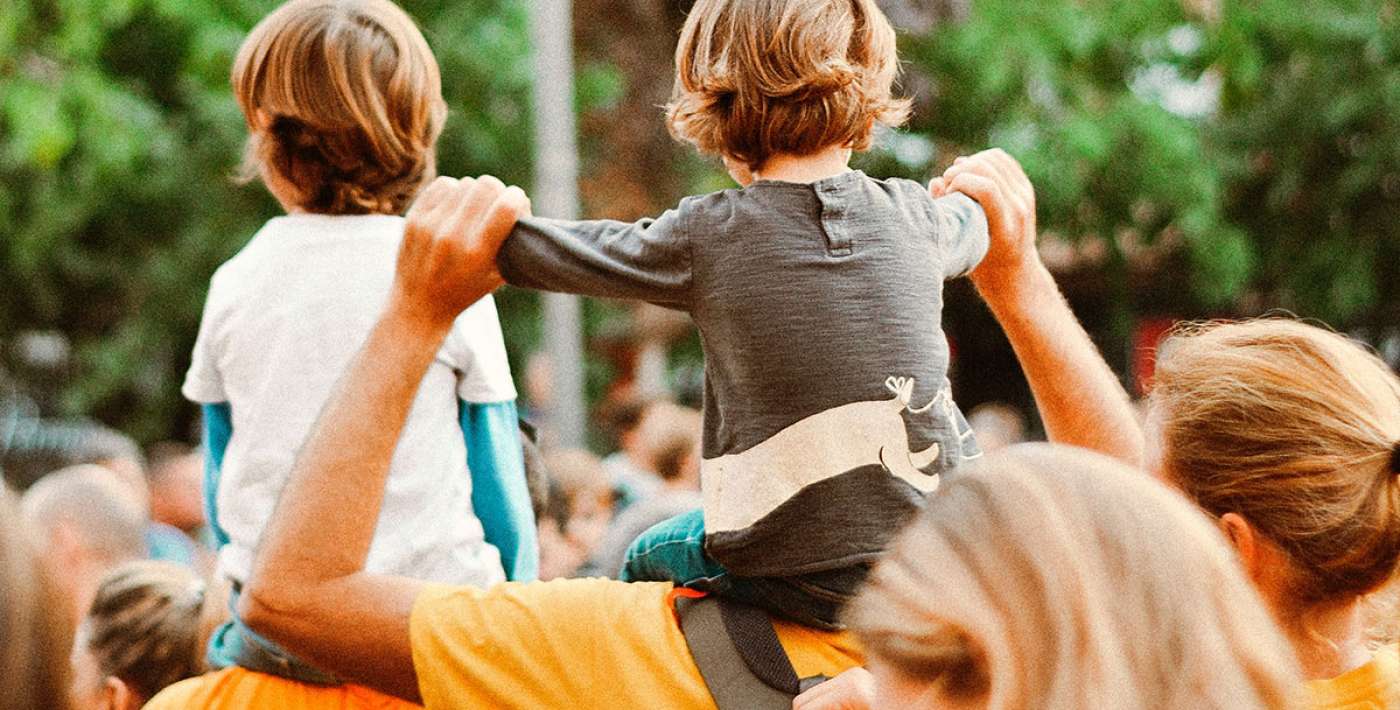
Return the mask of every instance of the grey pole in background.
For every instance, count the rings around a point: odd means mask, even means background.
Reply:
[[[541,216],[575,220],[579,214],[578,179],[579,168],[574,105],[572,19],[571,0],[533,0],[528,3],[534,59],[535,186],[532,196],[533,213]],[[553,430],[558,446],[581,447],[585,441],[586,412],[584,397],[581,301],[575,296],[546,293],[543,297],[544,323],[542,340],[553,370],[553,400],[549,405],[547,427]]]

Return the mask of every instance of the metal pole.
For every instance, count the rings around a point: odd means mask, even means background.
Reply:
[[[578,179],[579,168],[574,106],[572,20],[571,0],[533,0],[528,3],[534,59],[535,184],[532,200],[535,213],[543,216],[575,220],[579,214]],[[581,301],[575,296],[546,293],[543,297],[544,319],[544,346],[553,367],[553,401],[548,410],[549,424],[561,446],[578,447],[585,444],[586,410],[584,400],[584,369]]]

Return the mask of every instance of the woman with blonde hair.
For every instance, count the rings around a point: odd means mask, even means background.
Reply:
[[[988,456],[933,497],[928,508],[903,532],[847,615],[866,650],[875,688],[873,707],[1103,708],[1169,710],[1287,708],[1298,686],[1291,653],[1220,537],[1194,507],[1164,487],[1111,459],[1066,447],[1027,444]],[[824,697],[841,693],[843,680],[804,694],[795,707],[828,707]]]
[[[1216,520],[1297,652],[1315,708],[1400,708],[1400,658],[1394,636],[1397,611],[1393,603],[1400,560],[1400,378],[1363,346],[1339,334],[1291,320],[1265,319],[1242,323],[1212,324],[1184,329],[1165,344],[1149,405],[1147,468],[1182,490]]]
[[[73,655],[74,671],[72,697],[77,706],[97,710],[134,710],[141,707],[167,685],[205,672],[204,646],[217,620],[205,611],[222,606],[216,601],[206,605],[206,583],[189,569],[176,564],[154,561],[137,561],[119,567],[103,580],[90,610],[79,629]]]

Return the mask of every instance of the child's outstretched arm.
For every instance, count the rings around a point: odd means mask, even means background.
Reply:
[[[521,219],[498,253],[497,266],[506,283],[527,288],[592,296],[641,300],[686,311],[690,302],[691,269],[688,236],[684,230],[683,204],[679,209],[668,211],[658,218],[628,223],[609,220],[569,221],[531,217]]]
[[[989,227],[986,212],[978,202],[962,192],[950,192],[934,198],[933,209],[944,279],[952,279],[968,275],[979,265],[986,256],[989,248]],[[938,184],[936,179],[930,188]]]

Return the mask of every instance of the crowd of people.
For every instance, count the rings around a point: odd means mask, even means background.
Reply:
[[[145,450],[101,427],[0,450],[0,465],[23,492],[0,490],[0,707],[69,709],[506,707],[841,708],[1400,708],[1400,377],[1362,344],[1319,326],[1279,318],[1181,327],[1161,348],[1149,397],[1135,406],[1073,314],[1036,251],[1035,190],[1015,160],[998,149],[958,159],[928,185],[869,177],[847,165],[879,124],[898,126],[909,106],[894,94],[895,35],[873,0],[701,0],[692,8],[677,51],[677,87],[666,117],[678,137],[721,159],[741,188],[687,199],[657,220],[569,222],[532,217],[525,193],[491,178],[435,178],[434,145],[446,114],[433,54],[407,14],[387,0],[290,0],[254,28],[233,66],[233,92],[251,131],[246,167],[287,209],[215,274],[183,392],[204,414],[200,447],[164,443]],[[520,413],[491,292],[502,284],[646,300],[689,313],[699,327],[707,361],[703,413],[662,398],[618,399],[604,408],[613,453],[543,447]],[[948,384],[949,349],[940,329],[942,281],[968,276],[1015,348],[1049,442],[1023,445],[1027,423],[1015,410],[985,405],[963,417]]]

